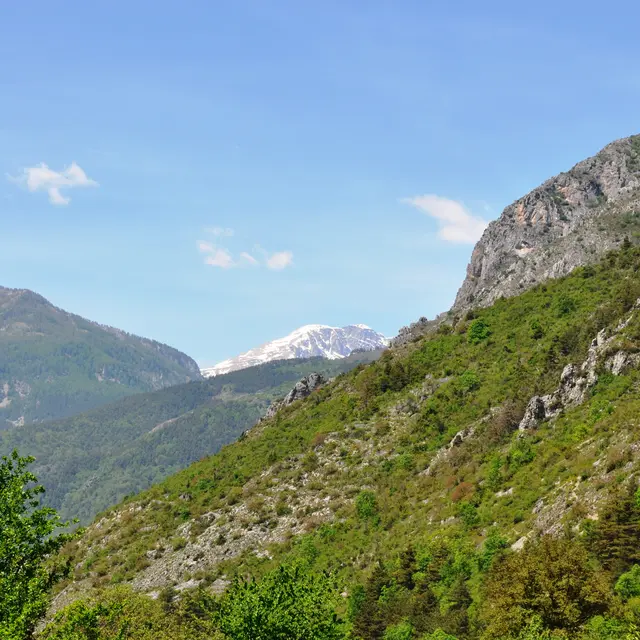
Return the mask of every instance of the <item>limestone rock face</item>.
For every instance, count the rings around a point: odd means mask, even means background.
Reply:
[[[473,250],[466,277],[457,295],[453,309],[462,310],[477,306],[487,306],[502,296],[512,296],[549,278],[563,276],[578,266],[593,262],[603,253],[619,245],[625,234],[613,221],[604,219],[611,215],[633,214],[640,195],[640,135],[612,142],[596,155],[579,163],[569,171],[552,178],[505,209],[501,216],[490,224]]]
[[[594,156],[579,163],[568,171],[550,179],[506,208],[498,219],[490,223],[472,252],[466,275],[449,314],[444,313],[433,320],[422,319],[401,329],[393,344],[400,345],[431,332],[450,316],[458,316],[471,308],[489,306],[501,297],[514,296],[549,279],[564,276],[577,267],[596,262],[605,253],[620,246],[626,236],[633,237],[633,232],[640,230],[640,136],[634,136],[611,143]]]

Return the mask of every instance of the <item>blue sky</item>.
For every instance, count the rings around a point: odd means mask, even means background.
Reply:
[[[169,343],[209,365],[308,323],[365,323],[388,335],[422,315],[432,317],[452,304],[481,225],[546,178],[568,168],[612,140],[640,131],[640,46],[636,37],[640,8],[632,1],[607,3],[608,20],[582,2],[456,2],[357,0],[112,1],[51,3],[38,0],[3,6],[0,26],[0,154],[0,285],[35,289],[57,305],[90,318]]]

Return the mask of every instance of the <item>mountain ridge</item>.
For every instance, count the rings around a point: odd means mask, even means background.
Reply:
[[[31,421],[60,418],[89,409],[136,392],[157,389],[201,378],[198,366],[192,358],[168,345],[89,320],[55,306],[40,294],[30,290],[0,287],[0,429],[20,426]]]
[[[180,594],[199,589],[224,590],[234,575],[260,575],[285,562],[304,561],[316,575],[329,571],[347,600],[355,637],[371,640],[408,618],[419,636],[438,627],[457,639],[519,638],[494,630],[483,599],[494,563],[518,554],[529,563],[537,538],[561,538],[557,545],[581,545],[624,491],[636,488],[640,459],[638,439],[640,312],[640,250],[631,248],[609,256],[593,269],[579,268],[569,276],[548,281],[516,297],[501,299],[418,340],[387,350],[377,362],[358,368],[262,421],[235,443],[102,514],[77,545],[75,581],[60,595],[59,605],[92,589],[109,589],[110,575],[155,598],[169,588]],[[376,579],[392,594],[388,601],[376,596],[363,604],[359,594],[369,593]],[[364,631],[372,606],[382,621],[374,634]],[[412,568],[402,590],[394,577],[405,564]],[[613,593],[613,578],[603,573],[602,584]],[[572,541],[561,539],[564,530],[577,532]]]
[[[381,334],[363,324],[348,325],[344,327],[336,327],[319,324],[309,324],[296,329],[286,336],[267,342],[240,355],[221,362],[214,366],[201,369],[203,377],[212,377],[275,360],[314,357],[318,356],[330,359],[336,359],[346,357],[356,350],[374,350],[386,347],[389,341]]]
[[[630,138],[606,147],[606,152],[517,201],[481,240],[456,307],[432,321],[421,319],[374,362],[358,368],[279,408],[230,445],[103,513],[70,552],[76,575],[60,594],[56,607],[90,592],[107,598],[113,583],[126,582],[132,590],[171,602],[202,603],[231,586],[231,597],[238,597],[237,578],[266,579],[292,565],[314,576],[328,576],[346,619],[345,636],[365,640],[402,639],[507,640],[550,637],[601,640],[635,637],[640,619],[640,423],[640,247],[640,219],[635,210],[640,177],[640,139]]]

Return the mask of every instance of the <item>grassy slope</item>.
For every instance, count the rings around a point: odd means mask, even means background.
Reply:
[[[583,362],[592,339],[603,327],[614,327],[628,313],[640,294],[640,251],[630,250],[606,260],[604,266],[578,269],[575,273],[461,319],[452,319],[453,327],[388,353],[377,362],[340,377],[336,382],[249,432],[248,436],[104,514],[98,527],[89,529],[76,552],[78,586],[107,587],[110,583],[133,579],[139,588],[150,590],[160,574],[171,584],[193,577],[207,581],[238,571],[260,574],[291,555],[311,558],[316,569],[332,569],[349,591],[368,575],[376,557],[393,565],[409,542],[417,549],[418,565],[428,567],[437,540],[449,545],[448,574],[436,587],[445,607],[450,576],[462,575],[476,599],[482,576],[474,557],[493,530],[512,543],[531,532],[587,527],[604,501],[639,467],[637,447],[640,374],[634,368],[617,377],[601,371],[599,381],[582,405],[564,411],[559,418],[522,437],[513,431],[531,395],[555,390],[564,364]],[[424,471],[459,430],[475,425],[475,434],[438,461],[431,474]],[[636,312],[622,339],[628,352],[640,351],[640,312]],[[260,531],[265,544],[242,549],[242,538]],[[198,561],[188,569],[177,560],[192,557]],[[490,330],[472,332],[480,320]],[[149,559],[147,551],[158,549],[157,559]]]
[[[32,424],[0,434],[0,451],[4,454],[16,448],[23,454],[36,456],[35,472],[48,488],[46,502],[60,510],[64,518],[78,518],[87,523],[102,509],[163,479],[235,439],[257,421],[272,399],[283,396],[303,375],[316,370],[332,375],[348,369],[361,361],[369,361],[376,354],[355,354],[346,360],[328,361],[317,358],[298,361],[279,361],[203,381],[198,381],[128,398],[84,414],[54,422]]]

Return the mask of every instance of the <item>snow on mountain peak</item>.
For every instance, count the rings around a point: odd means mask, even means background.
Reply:
[[[212,377],[275,360],[312,357],[318,356],[330,359],[344,358],[356,350],[370,350],[383,348],[389,345],[388,339],[364,324],[349,325],[345,327],[335,327],[319,324],[310,324],[299,328],[286,336],[264,344],[245,353],[219,363],[213,367],[201,369],[201,374],[206,377]]]

